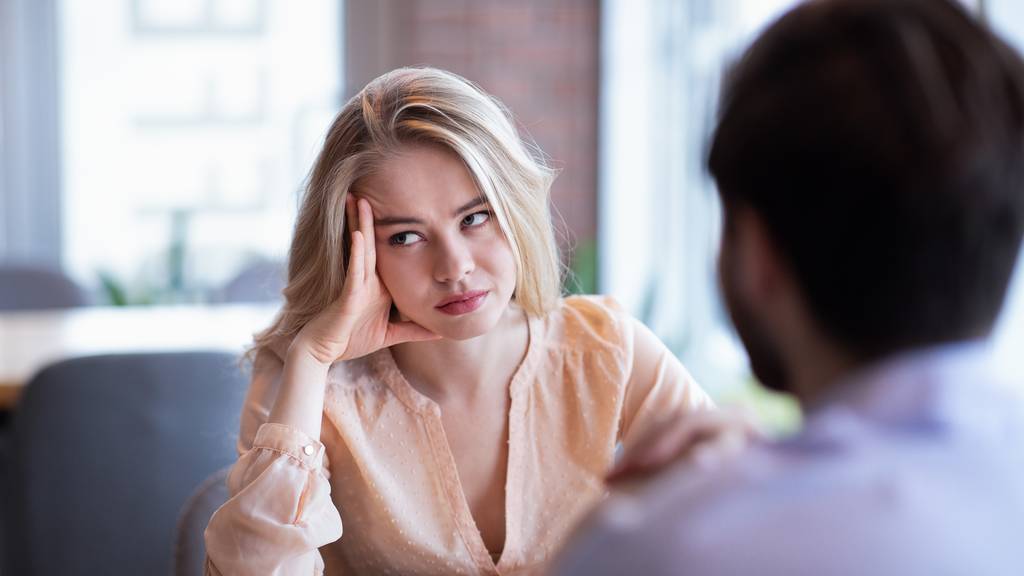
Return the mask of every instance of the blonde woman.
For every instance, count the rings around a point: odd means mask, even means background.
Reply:
[[[539,571],[572,525],[601,495],[617,444],[639,436],[665,416],[698,411],[712,403],[667,349],[645,328],[605,298],[560,298],[560,269],[548,204],[552,172],[528,152],[501,105],[468,81],[442,70],[398,69],[373,81],[340,110],[312,172],[291,245],[286,304],[274,324],[256,337],[252,383],[242,417],[239,458],[228,479],[231,498],[213,517],[206,532],[208,574],[527,574]]]

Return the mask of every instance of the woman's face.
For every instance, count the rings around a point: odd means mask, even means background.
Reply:
[[[412,145],[386,160],[375,173],[360,182],[354,194],[368,199],[373,211],[378,273],[403,319],[412,321],[446,338],[462,340],[482,335],[492,329],[504,315],[513,294],[516,278],[515,262],[509,245],[483,196],[479,192],[471,175],[458,156],[444,147],[433,145]]]

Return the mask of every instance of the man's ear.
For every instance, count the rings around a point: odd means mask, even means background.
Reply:
[[[778,301],[781,291],[785,288],[789,278],[787,270],[775,243],[764,221],[754,209],[742,208],[735,213],[734,229],[735,256],[741,269],[740,280],[743,284],[742,288],[751,303],[761,306],[771,306]]]

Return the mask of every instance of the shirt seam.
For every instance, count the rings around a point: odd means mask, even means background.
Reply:
[[[274,452],[287,457],[299,463],[301,467],[309,471],[315,471],[317,467],[315,465],[307,463],[306,461],[297,455],[287,450],[274,447],[254,445],[252,449]]]
[[[291,523],[294,526],[300,526],[300,520],[308,495],[312,483],[307,474],[302,492],[301,492],[297,506],[295,516]],[[306,472],[312,472],[310,469]]]
[[[467,539],[465,523],[460,512],[459,502],[455,498],[455,491],[450,478],[447,477],[447,464],[441,462],[437,447],[437,441],[434,421],[427,422],[427,430],[430,440],[432,456],[437,470],[442,471],[442,481],[449,506],[453,514],[459,536],[478,569],[482,568],[476,549]],[[490,564],[488,568],[493,572],[496,568],[494,562],[488,557]],[[461,495],[465,501],[464,491]]]

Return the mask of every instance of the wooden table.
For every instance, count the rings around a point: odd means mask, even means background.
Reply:
[[[170,306],[158,307],[90,307],[51,311],[0,312],[0,409],[9,409],[15,405],[22,389],[37,371],[50,363],[77,356],[112,353],[193,350],[220,350],[241,354],[251,341],[254,333],[268,326],[278,309],[278,304],[267,305]]]

